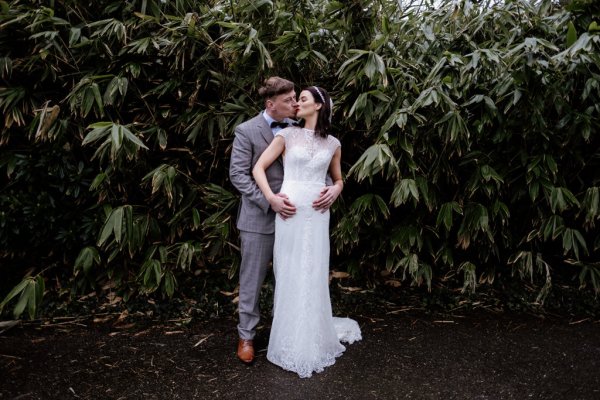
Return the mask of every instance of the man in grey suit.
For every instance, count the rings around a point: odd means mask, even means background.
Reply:
[[[297,110],[296,94],[293,82],[279,77],[270,77],[258,91],[265,102],[265,110],[258,115],[236,127],[229,172],[231,182],[241,194],[241,204],[238,212],[237,227],[240,231],[241,251],[239,302],[239,320],[238,329],[239,337],[237,353],[238,358],[245,363],[252,363],[254,356],[253,338],[260,318],[259,301],[260,290],[266,276],[269,262],[272,260],[274,240],[275,214],[279,213],[282,218],[292,217],[296,210],[285,194],[279,194],[277,202],[272,206],[267,201],[253,179],[252,172],[255,163],[274,138],[275,133],[292,122]],[[283,179],[283,165],[281,159],[273,163],[266,171],[268,182],[274,193],[279,193]]]

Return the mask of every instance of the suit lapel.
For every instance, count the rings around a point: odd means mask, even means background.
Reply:
[[[268,125],[265,119],[262,115],[263,114],[259,114],[256,118],[257,122],[256,126],[262,136],[269,145],[273,140],[274,136],[271,129]]]

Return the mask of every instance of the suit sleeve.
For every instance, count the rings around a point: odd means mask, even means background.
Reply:
[[[255,182],[251,172],[252,168],[252,145],[247,136],[236,128],[231,157],[229,173],[230,179],[235,188],[245,197],[258,206],[266,214],[271,206]]]

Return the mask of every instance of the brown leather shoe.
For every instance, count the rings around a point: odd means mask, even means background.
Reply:
[[[243,362],[249,364],[253,362],[254,358],[254,350],[253,341],[249,340],[239,339],[237,353],[238,358]]]

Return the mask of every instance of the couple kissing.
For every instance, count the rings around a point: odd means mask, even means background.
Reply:
[[[237,356],[244,363],[251,364],[254,360],[254,339],[260,318],[259,301],[260,291],[272,260],[275,285],[272,324],[267,353],[268,360],[286,370],[297,373],[301,377],[308,377],[335,363],[335,359],[344,352],[345,347],[341,342],[351,343],[362,339],[359,325],[353,319],[333,317],[328,285],[330,244],[329,229],[330,208],[342,191],[343,187],[341,168],[341,142],[329,133],[332,122],[332,100],[324,88],[312,86],[302,90],[298,98],[292,81],[277,77],[269,77],[258,91],[264,102],[264,110],[258,115],[236,127],[229,172],[231,182],[241,195],[241,204],[238,212],[237,227],[240,232],[241,252],[239,303],[238,345]],[[294,120],[302,119],[299,127]]]

